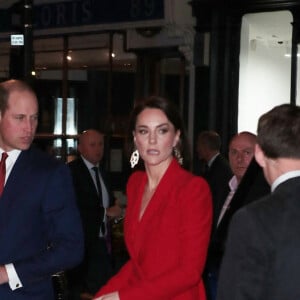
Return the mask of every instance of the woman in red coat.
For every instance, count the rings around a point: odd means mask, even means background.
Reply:
[[[177,111],[172,104],[164,98],[150,97],[136,106],[133,112],[131,126],[135,147],[131,160],[133,167],[138,161],[140,157],[143,161],[145,171],[136,171],[130,177],[127,186],[127,194],[128,200],[124,227],[126,244],[131,258],[114,277],[102,288],[97,293],[94,299],[101,300],[199,300],[206,299],[201,276],[205,262],[210,233],[212,214],[211,194],[208,185],[202,178],[195,176],[181,167],[182,159],[181,153],[185,142],[185,137],[182,122]]]

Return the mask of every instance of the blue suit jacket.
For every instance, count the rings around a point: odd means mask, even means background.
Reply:
[[[0,299],[11,300],[26,299],[31,300],[54,299],[51,275],[57,272],[71,267],[80,262],[83,254],[83,239],[81,222],[75,201],[75,197],[69,169],[62,163],[48,156],[37,149],[32,148],[21,152],[9,176],[0,200],[0,265],[13,263],[17,273],[24,287],[12,291],[7,283],[0,286]]]

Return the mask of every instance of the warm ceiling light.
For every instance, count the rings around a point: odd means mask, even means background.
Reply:
[[[67,60],[71,61],[72,59],[72,58],[69,54],[67,57]]]
[[[111,55],[113,58],[117,55],[115,53],[111,53]]]

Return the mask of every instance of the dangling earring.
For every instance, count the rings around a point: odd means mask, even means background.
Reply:
[[[174,153],[174,155],[180,165],[183,165],[183,158],[178,148],[174,147],[173,149]]]
[[[130,158],[130,160],[131,168],[133,168],[138,164],[139,158],[139,153],[137,149],[134,151],[133,152]]]

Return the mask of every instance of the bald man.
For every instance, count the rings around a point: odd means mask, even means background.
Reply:
[[[256,135],[250,132],[244,131],[233,136],[229,144],[229,162],[233,175],[227,184],[223,192],[223,201],[220,206],[216,208],[217,212],[216,222],[212,232],[212,236],[209,249],[206,268],[204,276],[207,295],[209,300],[216,300],[217,283],[219,270],[223,255],[227,234],[228,226],[232,216],[236,210],[242,206],[244,202],[246,194],[252,189],[252,177],[251,180],[251,184],[247,188],[247,192],[243,193],[236,193],[241,182],[249,166],[253,159],[256,142]],[[256,170],[254,175],[250,175],[256,177]],[[243,195],[241,199],[240,195]]]
[[[90,129],[83,132],[79,137],[78,149],[80,156],[68,164],[71,171],[77,197],[77,202],[81,217],[84,231],[85,245],[85,253],[83,263],[77,268],[68,273],[69,280],[71,299],[92,299],[92,295],[110,278],[112,269],[109,251],[110,246],[109,225],[106,212],[109,207],[113,205],[113,197],[108,187],[106,174],[101,165],[104,152],[104,134],[94,129]],[[121,213],[119,210],[116,215]]]

